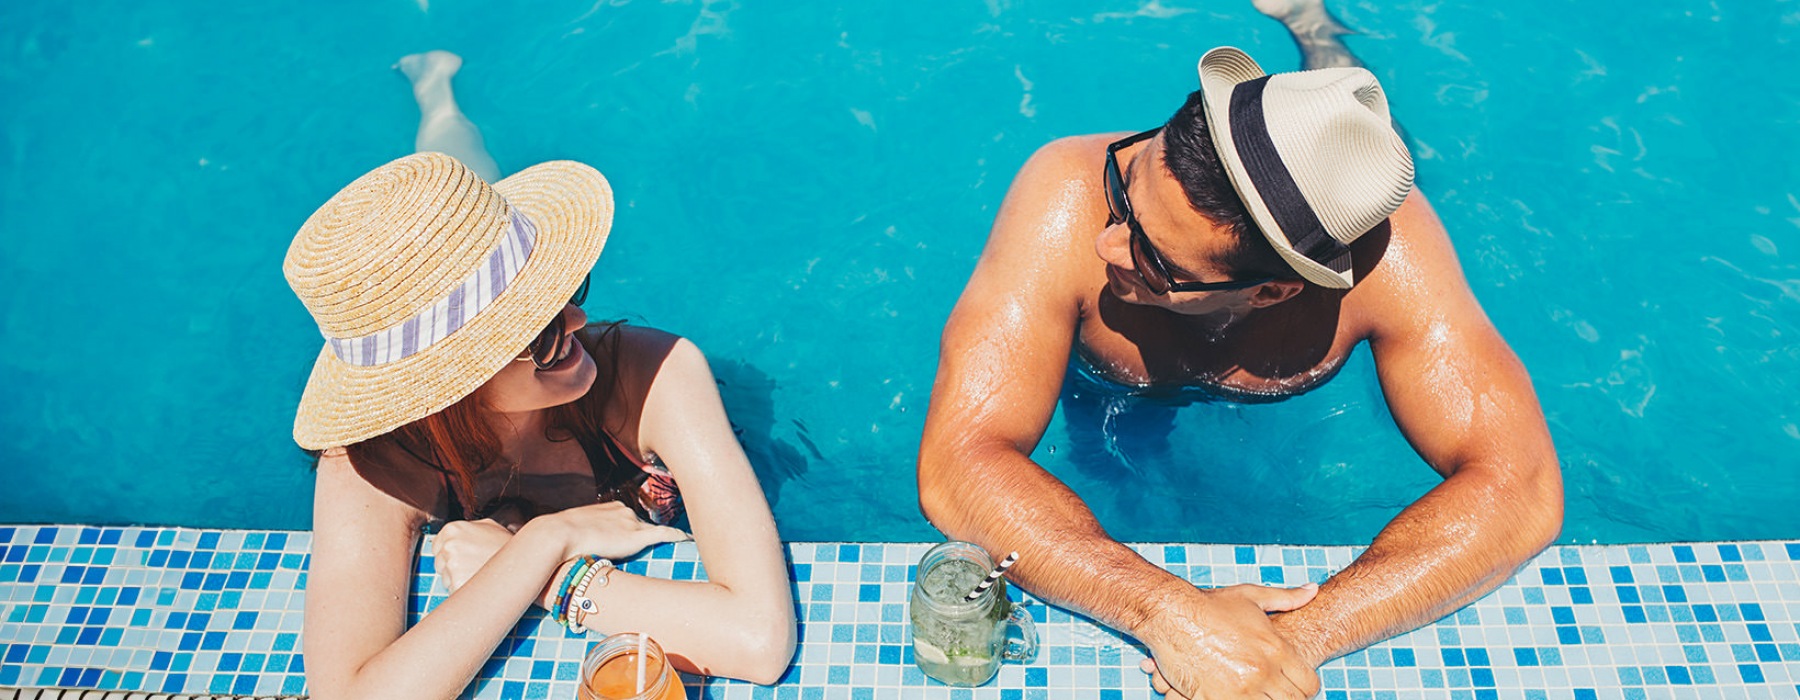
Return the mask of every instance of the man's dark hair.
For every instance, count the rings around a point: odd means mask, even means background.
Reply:
[[[1209,132],[1201,91],[1195,90],[1166,124],[1163,131],[1165,165],[1180,184],[1192,208],[1236,237],[1236,243],[1224,261],[1237,279],[1267,276],[1279,279],[1299,279],[1297,272],[1284,261],[1259,230],[1233,186],[1218,156]]]

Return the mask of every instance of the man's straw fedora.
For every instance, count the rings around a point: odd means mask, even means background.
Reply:
[[[1376,78],[1364,68],[1342,67],[1268,75],[1247,55],[1233,47],[1218,47],[1206,53],[1197,66],[1210,134],[1225,170],[1258,227],[1284,260],[1306,280],[1324,287],[1346,289],[1354,285],[1349,244],[1385,220],[1399,207],[1412,189],[1414,170],[1410,153],[1392,125],[1387,100]]]

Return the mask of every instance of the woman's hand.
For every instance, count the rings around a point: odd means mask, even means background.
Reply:
[[[448,591],[453,593],[477,573],[514,536],[512,531],[492,518],[476,521],[456,521],[445,524],[432,541],[432,552],[439,577]]]
[[[591,554],[614,560],[628,558],[648,547],[660,543],[692,540],[688,533],[673,527],[653,525],[642,520],[627,506],[617,500],[564,510],[537,518],[531,522],[555,521],[564,543],[563,556],[565,560]]]

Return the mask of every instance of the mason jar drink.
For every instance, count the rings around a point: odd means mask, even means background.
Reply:
[[[980,686],[994,677],[1002,660],[1028,661],[1035,656],[1038,643],[1034,625],[1027,613],[1008,602],[1004,578],[971,601],[965,599],[976,588],[995,565],[984,550],[968,542],[949,541],[931,548],[917,566],[910,604],[911,632],[915,664],[929,677],[954,686]],[[1020,628],[1020,637],[1011,640],[1006,635],[1009,623]]]
[[[578,700],[684,700],[686,696],[684,685],[657,643],[648,637],[642,637],[637,633],[619,633],[607,637],[591,647],[581,667],[580,683],[577,694]],[[638,684],[640,663],[643,682],[641,693]]]

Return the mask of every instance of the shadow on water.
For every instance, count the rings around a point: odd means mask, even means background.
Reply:
[[[773,400],[776,383],[769,375],[744,361],[732,359],[714,362],[713,369],[723,403],[739,440],[760,481],[771,508],[779,503],[783,484],[807,473],[811,460],[823,460],[823,456],[807,436],[807,427],[802,421],[789,419],[796,443],[775,436],[777,428]]]
[[[1090,384],[1071,371],[1065,380],[1059,400],[1064,413],[1069,439],[1067,459],[1086,477],[1097,480],[1113,480],[1123,476],[1141,481],[1146,475],[1141,463],[1168,464],[1171,460],[1170,437],[1175,425],[1176,407],[1163,402],[1118,395]]]

